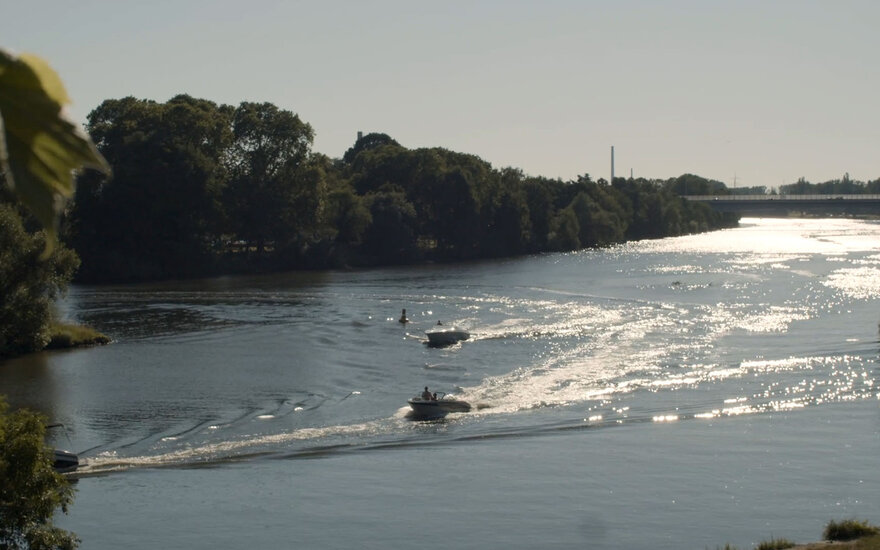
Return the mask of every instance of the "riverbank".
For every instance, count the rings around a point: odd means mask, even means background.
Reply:
[[[790,548],[793,550],[821,550],[825,549],[834,550],[876,550],[880,549],[880,536],[868,537],[852,541],[826,541],[795,546]]]
[[[840,521],[830,521],[826,526],[822,535],[823,541],[801,544],[797,544],[785,538],[772,538],[757,545],[755,550],[818,550],[822,549],[843,550],[880,550],[880,529],[864,520],[849,519]],[[725,546],[725,550],[737,550],[729,544]]]
[[[880,550],[880,534],[877,534],[877,528],[865,522],[854,520],[847,520],[841,523],[864,527],[869,533],[873,530],[874,534],[845,533],[841,535],[829,534],[830,526],[834,524],[833,520],[821,535],[827,539],[820,542],[810,542],[803,544],[795,544],[784,538],[765,541],[756,546],[756,550],[849,550]],[[735,548],[728,545],[724,550],[735,550]],[[848,540],[836,540],[840,538]]]
[[[90,327],[82,325],[55,322],[51,325],[50,330],[51,334],[49,342],[45,348],[46,350],[63,349],[67,349],[109,344],[111,340],[109,337]]]
[[[802,550],[816,550],[825,548],[863,550],[880,550],[880,528],[870,524],[865,521],[852,519],[839,522],[832,521],[827,525],[823,534],[825,541],[791,547]]]
[[[27,349],[17,348],[5,351],[6,355],[0,353],[0,362],[46,351],[83,348],[108,344],[112,341],[110,337],[88,326],[68,323],[52,322],[48,326],[49,337],[48,342],[40,348],[38,343]]]

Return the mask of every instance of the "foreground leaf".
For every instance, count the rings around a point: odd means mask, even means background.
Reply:
[[[56,234],[57,216],[63,205],[64,200],[72,196],[74,189],[74,171],[83,167],[91,167],[109,173],[109,167],[86,134],[63,114],[63,108],[70,100],[58,75],[44,60],[32,55],[15,56],[0,49],[0,170],[16,194],[46,229],[51,238],[50,245]]]

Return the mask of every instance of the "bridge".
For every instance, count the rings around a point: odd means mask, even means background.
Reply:
[[[687,200],[709,204],[714,209],[721,212],[733,212],[743,216],[766,217],[777,217],[801,214],[829,216],[854,215],[880,215],[880,194],[798,195],[790,194],[788,195],[686,195],[682,197]]]

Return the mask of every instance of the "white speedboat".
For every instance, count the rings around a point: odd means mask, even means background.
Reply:
[[[412,409],[413,415],[419,418],[441,418],[450,413],[456,413],[469,412],[472,406],[467,402],[445,394],[439,391],[436,399],[424,399],[419,396],[409,399],[408,403]]]
[[[74,452],[55,448],[53,451],[53,468],[60,473],[66,473],[75,471],[79,465],[78,455]],[[46,426],[48,429],[61,428],[64,432],[68,442],[71,442],[65,426],[62,424],[51,424]]]
[[[438,347],[451,345],[463,340],[467,340],[470,336],[469,332],[463,328],[452,326],[447,326],[438,324],[432,328],[425,331],[428,341],[428,345]]]

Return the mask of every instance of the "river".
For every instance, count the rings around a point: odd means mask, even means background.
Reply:
[[[880,223],[841,219],[744,219],[739,228],[698,235],[630,243],[612,248],[493,261],[355,271],[287,274],[128,286],[74,287],[60,307],[65,316],[91,325],[114,338],[107,347],[33,355],[0,363],[0,390],[14,406],[29,406],[68,426],[71,447],[83,456],[75,503],[56,523],[80,536],[83,548],[400,548],[431,543],[469,548],[713,548],[730,543],[744,549],[772,537],[817,541],[827,520],[855,517],[880,523],[880,417],[878,377],[880,298]],[[426,386],[472,402],[474,411],[427,422],[408,418],[406,400]],[[423,332],[439,321],[468,328],[472,338],[449,348],[426,347]],[[411,323],[397,323],[404,307]]]

